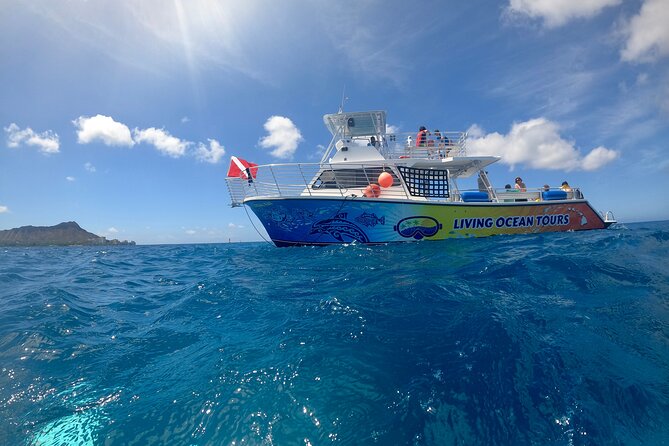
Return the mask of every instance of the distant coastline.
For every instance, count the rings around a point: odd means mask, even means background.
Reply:
[[[72,246],[129,245],[135,245],[135,241],[120,241],[116,239],[108,240],[107,238],[94,234],[83,229],[75,222],[71,221],[58,224],[54,226],[27,226],[6,230],[0,230],[0,246],[15,246],[19,247],[32,246],[48,246],[52,245],[63,246]]]

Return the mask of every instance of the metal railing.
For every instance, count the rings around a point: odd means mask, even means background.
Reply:
[[[583,199],[583,196],[579,188],[572,188],[568,191],[563,191],[561,188],[557,187],[547,189],[542,187],[543,188],[526,188],[525,190],[511,189],[494,189],[494,194],[499,202],[549,201],[558,199],[571,200]],[[550,200],[544,200],[543,192],[548,192],[551,191],[562,191],[566,193],[566,198],[553,198]]]
[[[246,172],[239,177],[230,177],[226,178],[233,206],[241,206],[245,199],[256,197],[279,198],[312,197],[358,197],[439,202],[462,201],[462,193],[471,191],[458,189],[456,181],[434,180],[441,181],[439,185],[447,189],[439,196],[435,196],[433,187],[421,182],[420,178],[408,180],[414,188],[405,188],[405,179],[399,177],[397,169],[389,167],[394,163],[364,164],[340,164],[296,163],[263,165],[253,169],[256,177],[246,178]],[[496,189],[489,187],[487,191],[490,202],[508,202],[543,201],[543,188],[520,190]],[[388,172],[392,178],[392,185],[381,188],[379,176],[384,172]],[[564,199],[579,199],[583,196],[578,188],[573,188]],[[560,190],[558,187],[550,190]]]
[[[397,133],[385,135],[385,145],[380,148],[380,152],[388,159],[414,158],[435,159],[457,156],[466,156],[466,146],[467,132],[428,132],[424,141],[416,142],[417,133]]]
[[[330,197],[356,197],[406,199],[409,197],[402,183],[395,172],[390,168],[381,164],[372,165],[362,164],[333,165],[316,163],[297,163],[295,164],[277,164],[258,166],[255,178],[248,179],[244,176],[237,178],[230,177],[226,178],[233,206],[240,206],[246,198],[255,197],[303,197],[307,196]],[[381,187],[379,183],[379,175],[384,172],[388,172],[393,179],[391,187]]]

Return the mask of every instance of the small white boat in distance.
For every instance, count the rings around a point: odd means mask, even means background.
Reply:
[[[368,244],[496,235],[603,229],[616,222],[610,212],[603,216],[592,208],[578,188],[497,189],[491,185],[485,169],[500,158],[492,156],[468,156],[466,148],[467,134],[463,132],[429,132],[416,134],[386,134],[386,114],[383,110],[362,112],[343,112],[325,115],[323,120],[333,136],[320,163],[298,163],[258,165],[233,157],[226,180],[234,207],[245,205],[252,209],[276,246],[321,245],[356,242]],[[474,190],[460,189],[458,181],[478,175],[478,187]]]

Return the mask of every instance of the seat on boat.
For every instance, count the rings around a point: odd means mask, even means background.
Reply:
[[[550,191],[546,191],[542,192],[542,199],[546,201],[553,200],[562,200],[567,199],[567,192],[562,190],[548,190]]]
[[[475,191],[466,191],[461,193],[461,197],[463,202],[489,202],[490,200],[487,192]]]

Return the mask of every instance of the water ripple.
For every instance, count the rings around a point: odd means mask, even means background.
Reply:
[[[0,417],[0,444],[158,444],[430,444],[660,444],[668,438],[669,400],[669,268],[669,222],[620,226],[610,231],[501,237],[367,247],[358,245],[278,249],[262,244],[244,244],[87,248],[11,248],[0,250]]]

